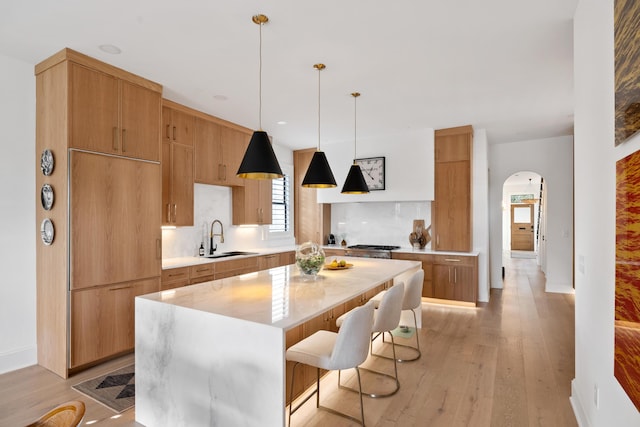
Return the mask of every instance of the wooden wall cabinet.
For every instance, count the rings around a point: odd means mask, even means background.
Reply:
[[[195,173],[195,181],[200,183],[227,186],[243,186],[246,181],[236,176],[237,172],[249,142],[251,134],[247,131],[236,129],[206,118],[199,117],[196,121],[195,148],[196,152]]]
[[[163,225],[184,226],[193,226],[194,220],[194,204],[193,145],[195,121],[195,117],[184,111],[179,110],[180,106],[174,103],[170,103],[175,108],[163,107],[163,119],[165,131],[162,144],[162,187]],[[165,100],[165,104],[169,102]]]
[[[244,187],[233,187],[232,192],[232,223],[235,225],[250,224],[258,224],[260,225],[272,223],[272,180],[254,180],[250,179],[245,182]]]
[[[432,205],[432,220],[433,246],[434,250],[467,252],[472,250],[472,224],[471,181],[472,151],[473,130],[471,126],[465,126],[435,131],[435,199]]]
[[[169,100],[163,100],[162,115],[162,142],[175,143],[193,147],[196,122],[196,117],[189,113],[178,108],[173,108],[168,106]]]
[[[316,148],[300,150],[293,151],[294,165],[294,210],[295,214],[294,219],[294,230],[296,245],[309,241],[322,245],[327,243],[331,227],[331,204],[317,204],[317,190],[313,188],[306,188],[302,187],[302,182]]]
[[[94,63],[90,62],[86,65],[69,62],[69,102],[70,106],[69,127],[69,147],[154,161],[160,161],[160,112],[159,108],[161,96],[160,92],[139,85],[91,67]]]
[[[56,229],[52,245],[44,245],[38,233],[36,242],[37,338],[38,364],[64,378],[84,367],[133,348],[134,296],[159,291],[161,269],[161,171],[160,162],[161,86],[155,83],[69,49],[64,49],[36,65],[36,147],[35,172],[36,230],[45,218],[51,218]],[[38,159],[44,149],[52,150],[56,165],[51,176],[43,176]],[[50,211],[45,211],[40,204],[40,189],[45,182],[55,189],[55,203]]]

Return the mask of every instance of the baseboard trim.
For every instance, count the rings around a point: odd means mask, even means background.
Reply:
[[[574,378],[571,382],[571,391],[570,402],[579,427],[590,427],[590,425],[584,411],[575,386],[576,379]]]
[[[0,354],[0,374],[9,372],[37,364],[37,348],[35,346],[14,350]]]

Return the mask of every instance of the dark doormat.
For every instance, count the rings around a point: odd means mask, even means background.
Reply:
[[[118,413],[125,411],[134,406],[135,402],[135,365],[128,366],[83,382],[71,387],[84,394]]]

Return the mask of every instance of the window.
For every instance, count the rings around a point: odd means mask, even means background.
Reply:
[[[291,220],[290,175],[285,173],[284,178],[274,179],[272,181],[272,223],[269,227],[269,232],[273,234],[278,233],[285,233],[290,234],[291,230]]]

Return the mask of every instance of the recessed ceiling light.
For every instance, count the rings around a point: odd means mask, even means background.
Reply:
[[[214,95],[213,98],[220,101],[226,101],[228,98],[226,96],[222,95]]]
[[[285,121],[278,121],[277,124],[280,125],[285,125],[288,123]]]
[[[108,44],[104,44],[99,46],[99,49],[106,53],[113,54],[119,54],[121,53],[121,49],[117,46]]]

